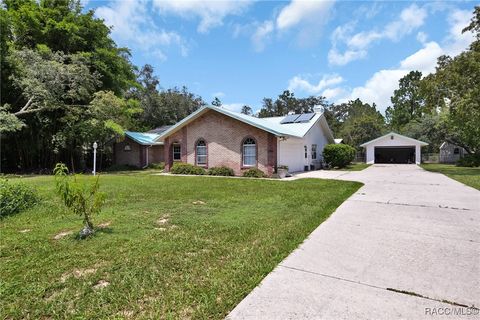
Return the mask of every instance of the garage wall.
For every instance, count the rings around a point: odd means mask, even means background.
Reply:
[[[373,164],[375,159],[375,147],[396,147],[394,146],[403,147],[410,147],[415,146],[415,160],[416,164],[421,164],[421,148],[420,144],[416,142],[409,139],[405,139],[405,138],[394,135],[392,140],[390,134],[366,146],[366,163]]]

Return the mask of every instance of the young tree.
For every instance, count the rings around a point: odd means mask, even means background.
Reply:
[[[222,104],[221,100],[217,97],[215,97],[213,101],[211,103],[213,106],[220,107],[222,106]]]
[[[253,111],[251,107],[247,105],[243,105],[245,106],[242,106],[241,113],[247,115],[253,115]]]

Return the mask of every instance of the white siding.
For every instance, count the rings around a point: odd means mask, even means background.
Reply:
[[[278,147],[278,165],[287,165],[289,168],[289,172],[296,172],[304,170],[304,166],[312,164],[311,146],[316,143],[317,147],[317,160],[321,159],[324,146],[329,143],[325,133],[327,129],[326,121],[320,119],[309,131],[302,139],[290,138],[279,142]],[[305,159],[304,154],[304,146],[307,146],[308,159]]]
[[[393,141],[391,138],[391,134],[383,138],[371,143],[366,146],[366,164],[373,164],[375,159],[375,147],[392,147],[396,146],[401,147],[415,147],[415,162],[420,165],[421,161],[421,147],[420,143],[418,143],[410,139],[406,139],[402,137],[395,135]]]

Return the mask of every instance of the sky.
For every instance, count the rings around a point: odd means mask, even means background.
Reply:
[[[377,104],[377,108],[383,112],[389,106],[391,94],[398,86],[398,80],[412,70],[419,70],[425,75],[434,71],[437,57],[444,54],[454,56],[466,49],[473,40],[473,34],[460,32],[470,21],[474,7],[479,2],[465,1],[283,1],[249,1],[125,0],[106,1],[84,0],[85,9],[95,9],[95,15],[112,27],[112,36],[119,47],[128,47],[132,54],[131,60],[136,66],[152,65],[162,88],[187,86],[189,90],[201,96],[208,104],[217,96],[226,108],[237,111],[246,104],[257,110],[261,109],[263,97],[275,98],[288,88],[298,97],[324,95],[330,103],[339,103],[358,98],[365,102]]]

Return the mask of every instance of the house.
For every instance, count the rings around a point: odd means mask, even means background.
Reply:
[[[366,163],[370,164],[377,163],[394,163],[403,164],[412,163],[421,164],[421,147],[429,144],[409,137],[408,137],[392,132],[387,134],[363,144],[360,146],[366,148]]]
[[[157,140],[161,133],[167,130],[170,126],[165,126],[163,127],[157,128],[145,133],[128,131],[125,133],[124,137],[118,139],[114,145],[113,150],[114,163],[118,165],[126,165],[141,168],[147,167],[149,164],[154,163],[164,162],[164,153],[163,142]]]
[[[156,141],[164,143],[164,150],[165,168],[168,172],[174,162],[183,162],[208,168],[210,167],[225,166],[232,168],[236,175],[241,175],[243,171],[252,168],[257,168],[269,175],[275,172],[277,166],[288,166],[290,172],[309,170],[315,168],[319,168],[321,164],[321,156],[324,146],[329,143],[334,143],[334,138],[322,112],[318,110],[312,113],[287,115],[279,117],[259,118],[235,112],[221,107],[205,106],[190,115],[159,135]]]
[[[467,153],[465,149],[454,144],[444,141],[440,147],[439,156],[439,162],[442,163],[455,163]]]

